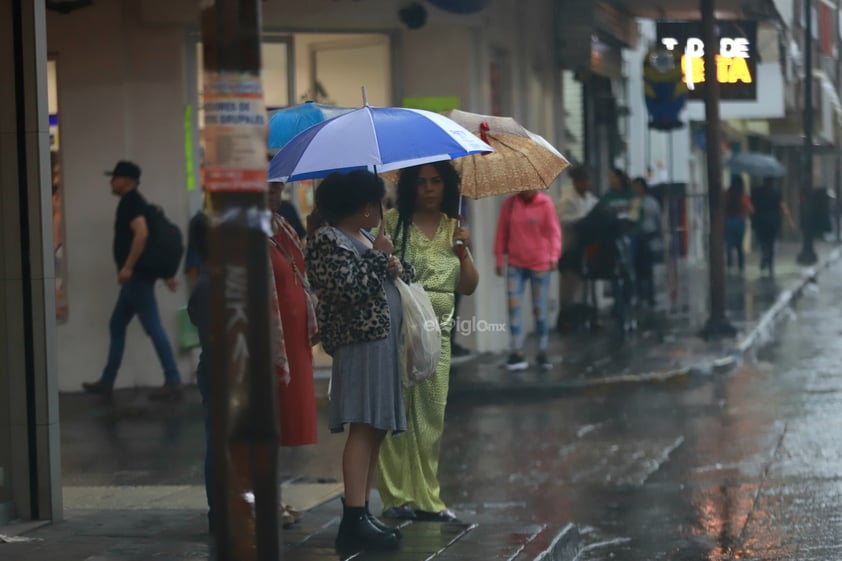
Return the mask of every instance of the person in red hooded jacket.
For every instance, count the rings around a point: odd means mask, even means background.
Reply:
[[[529,366],[523,351],[525,336],[522,325],[522,301],[527,280],[531,283],[533,310],[539,342],[539,351],[536,359],[539,367],[547,369],[552,368],[546,353],[549,337],[547,311],[549,288],[552,271],[556,268],[561,252],[561,229],[553,201],[548,195],[534,191],[524,191],[505,200],[502,206],[497,227],[495,245],[496,271],[499,276],[503,275],[505,263],[507,267],[507,284],[509,319],[511,334],[511,353],[505,366],[510,370],[523,370]]]

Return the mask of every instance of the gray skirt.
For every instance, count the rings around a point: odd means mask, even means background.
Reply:
[[[333,357],[329,412],[329,427],[332,433],[343,432],[345,423],[362,423],[381,430],[397,433],[406,431],[406,421],[399,368],[398,350],[402,320],[401,297],[393,281],[388,279],[384,285],[390,320],[390,329],[387,337],[379,340],[347,344],[336,348]]]

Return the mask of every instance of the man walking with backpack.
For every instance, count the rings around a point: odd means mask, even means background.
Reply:
[[[164,372],[165,382],[163,386],[153,391],[148,398],[155,400],[179,400],[182,396],[180,375],[177,368],[170,343],[162,326],[154,293],[154,286],[159,274],[139,264],[150,239],[150,230],[147,218],[150,206],[138,191],[141,170],[136,164],[126,161],[119,161],[112,172],[105,172],[110,176],[112,192],[120,198],[116,214],[113,255],[118,271],[117,279],[121,289],[110,320],[110,346],[106,365],[99,380],[92,383],[83,383],[84,391],[96,394],[110,395],[123,357],[127,327],[136,314],[139,318],[144,330],[152,341]],[[172,291],[176,289],[176,278],[170,277],[165,280]]]

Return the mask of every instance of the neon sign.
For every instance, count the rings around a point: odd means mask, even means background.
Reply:
[[[755,54],[756,32],[756,23],[749,21],[722,21],[717,23],[719,38],[719,52],[715,55],[716,67],[716,78],[720,85],[720,94],[722,99],[733,100],[756,100],[756,58]],[[701,24],[697,21],[685,22],[658,22],[658,44],[668,50],[682,52],[681,63],[683,78],[691,99],[701,99],[707,77],[704,63],[705,45],[701,37]]]

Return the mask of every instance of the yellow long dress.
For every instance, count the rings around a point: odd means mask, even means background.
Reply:
[[[403,389],[407,424],[406,433],[386,438],[381,448],[379,460],[379,490],[385,510],[407,504],[418,510],[437,513],[447,508],[440,497],[440,487],[438,479],[438,468],[449,382],[451,354],[450,333],[454,310],[454,295],[460,279],[460,264],[452,243],[456,221],[443,214],[435,235],[431,240],[414,224],[409,226],[405,260],[414,265],[416,271],[415,282],[420,282],[429,296],[442,325],[442,350],[436,373],[421,384]],[[394,233],[398,217],[396,209],[391,209],[384,217],[388,234],[393,238],[396,254],[400,255],[401,246],[399,234]]]

